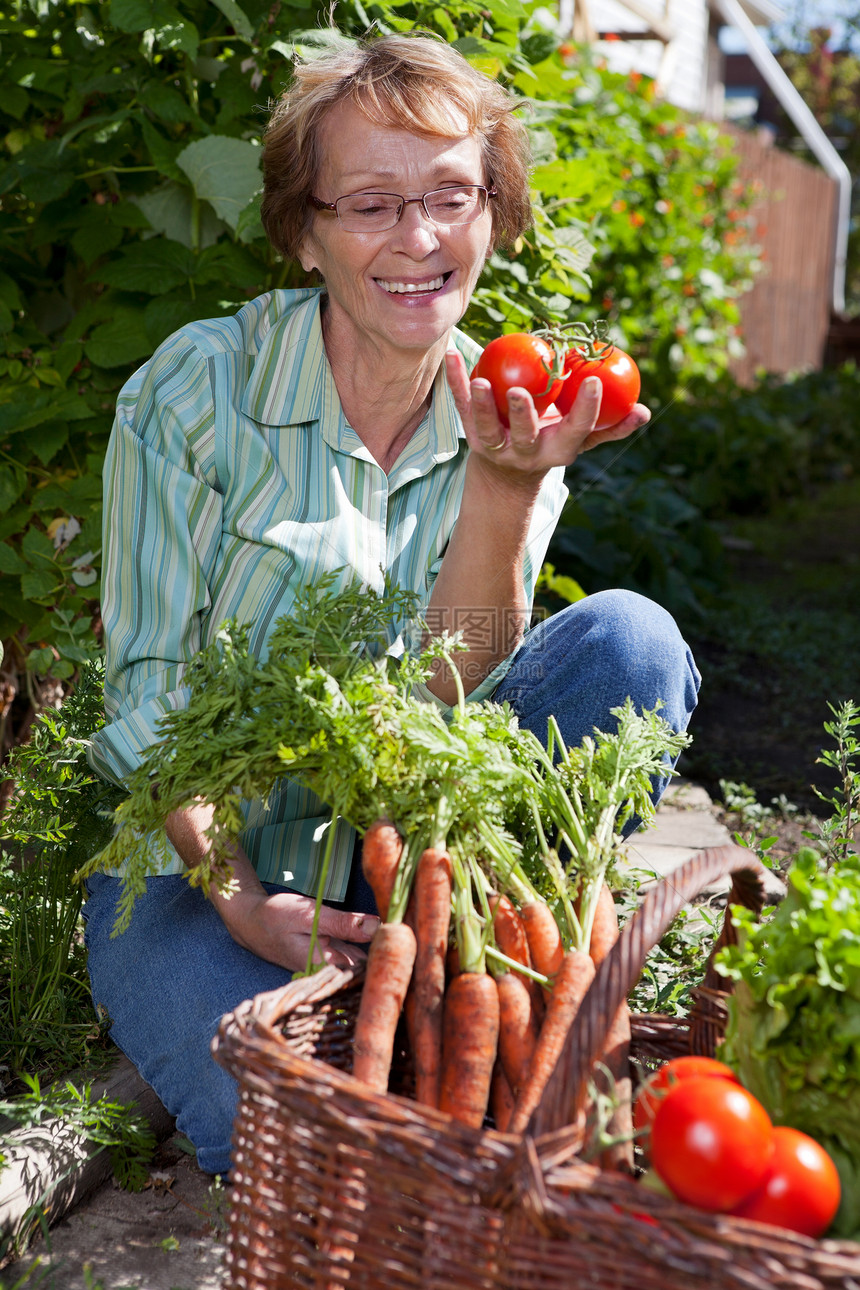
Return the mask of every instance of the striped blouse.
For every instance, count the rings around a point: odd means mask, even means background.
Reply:
[[[270,292],[246,304],[235,316],[192,323],[171,336],[122,388],[105,465],[103,603],[106,652],[105,726],[94,739],[89,758],[97,773],[121,783],[158,739],[158,719],[186,701],[185,673],[190,660],[230,617],[251,625],[251,647],[263,659],[275,620],[287,613],[298,588],[335,569],[381,592],[385,570],[394,584],[412,589],[425,607],[459,510],[468,446],[443,370],[436,378],[430,409],[387,476],[344,417],[322,339],[319,289]],[[243,845],[261,879],[315,893],[328,813],[318,797],[285,779],[265,802],[246,801]],[[531,527],[525,569],[526,591],[531,604],[535,581],[566,496],[560,467],[546,478]],[[325,898],[342,900],[349,873],[355,834],[341,826],[336,839]],[[511,662],[508,658],[469,695],[470,701],[489,697]],[[456,330],[452,339],[471,368],[480,348]],[[174,851],[164,872],[183,873],[185,865]],[[407,624],[392,626],[393,642]]]

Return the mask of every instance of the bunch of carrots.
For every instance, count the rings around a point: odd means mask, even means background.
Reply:
[[[571,1107],[564,1079],[569,1029],[599,963],[617,934],[614,906],[605,881],[622,830],[631,817],[649,818],[651,784],[686,743],[654,712],[635,713],[631,701],[611,711],[612,732],[596,732],[569,749],[551,716],[545,743],[519,725],[506,704],[467,702],[453,656],[463,643],[447,635],[429,642],[418,657],[395,657],[390,647],[395,624],[409,623],[415,597],[389,589],[379,597],[358,583],[341,586],[336,572],[303,590],[273,633],[265,660],[254,657],[250,629],[228,623],[189,668],[189,704],[164,716],[160,738],[131,778],[110,843],[82,872],[119,866],[125,875],[116,928],[123,930],[147,875],[158,871],[167,852],[162,823],[171,812],[201,801],[212,804],[211,850],[191,876],[204,887],[229,877],[230,846],[245,826],[242,801],[263,800],[284,775],[316,796],[329,809],[306,972],[316,970],[319,919],[341,821],[364,837],[364,868],[383,920],[371,947],[356,1034],[354,1073],[376,1091],[387,1091],[397,1022],[404,1011],[414,1059],[418,1100],[480,1127],[489,1109],[498,1128],[543,1133],[575,1121],[582,1108]],[[450,669],[459,697],[449,715],[415,697],[415,684],[427,680],[439,659]],[[602,1060],[623,1105],[625,1018],[621,1009]],[[610,1138],[625,1135],[610,1124]]]
[[[387,1091],[398,1022],[404,1012],[415,1071],[415,1100],[442,1110],[464,1124],[480,1128],[489,1111],[497,1129],[510,1132],[541,1131],[560,1125],[541,1123],[539,1109],[576,1014],[600,963],[619,933],[614,902],[604,883],[592,925],[590,952],[564,947],[561,931],[549,904],[529,887],[521,871],[514,881],[522,898],[519,908],[505,892],[493,891],[485,872],[440,845],[429,846],[412,860],[395,825],[382,818],[364,832],[362,866],[383,918],[371,945],[355,1032],[353,1074],[378,1092]],[[405,906],[393,896],[406,868],[414,874]],[[578,1108],[564,1106],[560,1110],[561,1123],[575,1117]],[[613,1046],[624,1029],[626,1012],[613,1036]],[[624,1125],[615,1124],[613,1132],[623,1139]],[[626,1061],[626,1047],[614,1060]]]

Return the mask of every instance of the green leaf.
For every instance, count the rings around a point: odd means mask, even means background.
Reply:
[[[190,249],[193,245],[193,227],[192,220],[193,194],[185,183],[167,182],[135,199],[149,225],[171,241],[180,243]],[[215,243],[221,235],[227,232],[227,225],[219,219],[208,205],[200,207],[199,234],[199,247],[203,249]]]
[[[108,210],[108,217],[111,223],[123,229],[141,230],[151,228],[148,219],[138,203],[133,198],[128,200],[109,205]]]
[[[25,571],[28,566],[18,553],[8,542],[0,543],[0,573],[17,575]]]
[[[181,146],[165,139],[148,119],[144,119],[141,126],[141,132],[152,163],[160,173],[166,177],[180,182],[184,182],[184,175],[175,162],[177,157],[182,150]]]
[[[35,561],[39,564],[53,566],[55,561],[55,551],[52,540],[38,527],[31,525],[24,534],[21,545],[22,553],[31,561]]]
[[[196,59],[200,41],[199,34],[196,27],[190,22],[181,21],[177,23],[170,23],[157,28],[152,31],[152,35],[155,41],[160,47],[168,49],[178,49],[185,53],[190,59]]]
[[[233,27],[237,34],[251,40],[254,33],[254,27],[247,15],[234,0],[210,0],[219,9]]]
[[[54,661],[54,651],[49,647],[44,647],[31,650],[26,659],[27,670],[38,675],[46,675]]]
[[[182,22],[182,16],[176,8],[165,0],[111,0],[110,9],[110,21],[118,30],[130,33],[137,33],[169,24],[177,24]]]
[[[151,349],[142,311],[121,313],[112,321],[103,323],[95,328],[85,346],[85,354],[97,367],[111,368],[125,365],[150,355]]]
[[[57,571],[48,569],[31,569],[21,575],[21,587],[23,595],[29,600],[41,600],[53,595],[62,584],[62,580]]]
[[[261,205],[261,194],[257,194],[252,200],[240,213],[236,228],[236,234],[239,241],[243,243],[248,243],[265,238],[265,232],[260,215]]]
[[[69,436],[68,427],[65,422],[57,421],[40,426],[38,434],[31,437],[30,444],[33,451],[43,465],[47,465],[68,440]]]
[[[163,294],[188,281],[193,275],[195,265],[194,254],[180,243],[158,238],[139,242],[132,245],[122,255],[96,271],[93,277],[106,284],[123,290],[142,292],[152,295]]]
[[[21,296],[18,285],[12,277],[7,273],[0,271],[0,298],[11,310],[16,310],[21,308]]]
[[[258,288],[260,283],[262,267],[258,260],[241,246],[231,242],[222,241],[206,250],[200,255],[194,280],[201,283],[218,282],[225,286],[244,288]]]
[[[219,217],[235,232],[241,214],[261,187],[260,148],[252,143],[227,136],[212,135],[189,144],[179,155],[175,162],[189,179],[197,195],[210,203]]]
[[[196,115],[185,97],[174,88],[159,82],[149,82],[140,92],[140,99],[144,106],[150,110],[163,121],[170,124],[175,124],[183,122],[192,123],[196,121]]]
[[[27,430],[53,420],[81,420],[92,415],[84,399],[71,391],[64,391],[61,395],[38,392],[28,399],[12,403],[0,404],[0,436],[7,436]]]
[[[19,85],[5,84],[0,87],[0,110],[19,120],[23,118],[29,105],[29,96],[26,90]]]
[[[157,297],[150,301],[145,310],[144,315],[146,328],[153,350],[165,339],[175,331],[191,322],[204,318],[214,317],[226,312],[211,294],[203,294],[194,299],[170,297]]]
[[[103,220],[90,220],[75,232],[72,237],[72,245],[85,264],[89,265],[100,256],[105,254],[116,248],[122,240],[123,232],[121,228]]]
[[[76,179],[75,173],[70,169],[64,169],[59,163],[59,141],[53,140],[47,143],[30,145],[17,159],[20,187],[23,193],[36,203],[42,204],[54,201],[65,195]]]

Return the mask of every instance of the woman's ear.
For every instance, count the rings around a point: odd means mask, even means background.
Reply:
[[[304,271],[308,273],[318,269],[317,259],[311,244],[311,238],[309,234],[306,234],[299,247],[297,257]]]

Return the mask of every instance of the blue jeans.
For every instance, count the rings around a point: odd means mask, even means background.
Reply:
[[[121,880],[97,874],[88,881],[84,912],[89,971],[94,1002],[111,1017],[111,1034],[196,1147],[198,1163],[205,1172],[227,1175],[230,1164],[230,1139],[237,1098],[236,1082],[211,1058],[210,1046],[221,1017],[244,1000],[286,984],[291,973],[253,955],[233,941],[211,903],[181,875],[149,878],[145,894],[136,901],[129,929],[111,940]],[[590,596],[540,624],[529,635],[494,698],[509,701],[524,725],[545,741],[548,715],[553,712],[568,745],[575,745],[595,727],[610,729],[609,711],[630,696],[638,710],[663,701],[662,713],[676,730],[685,729],[696,702],[699,678],[691,655],[668,612],[630,591],[607,591]],[[372,897],[356,863],[344,906],[357,911],[373,910]],[[653,798],[659,801],[669,774],[654,785]],[[286,889],[265,883],[269,891]]]

